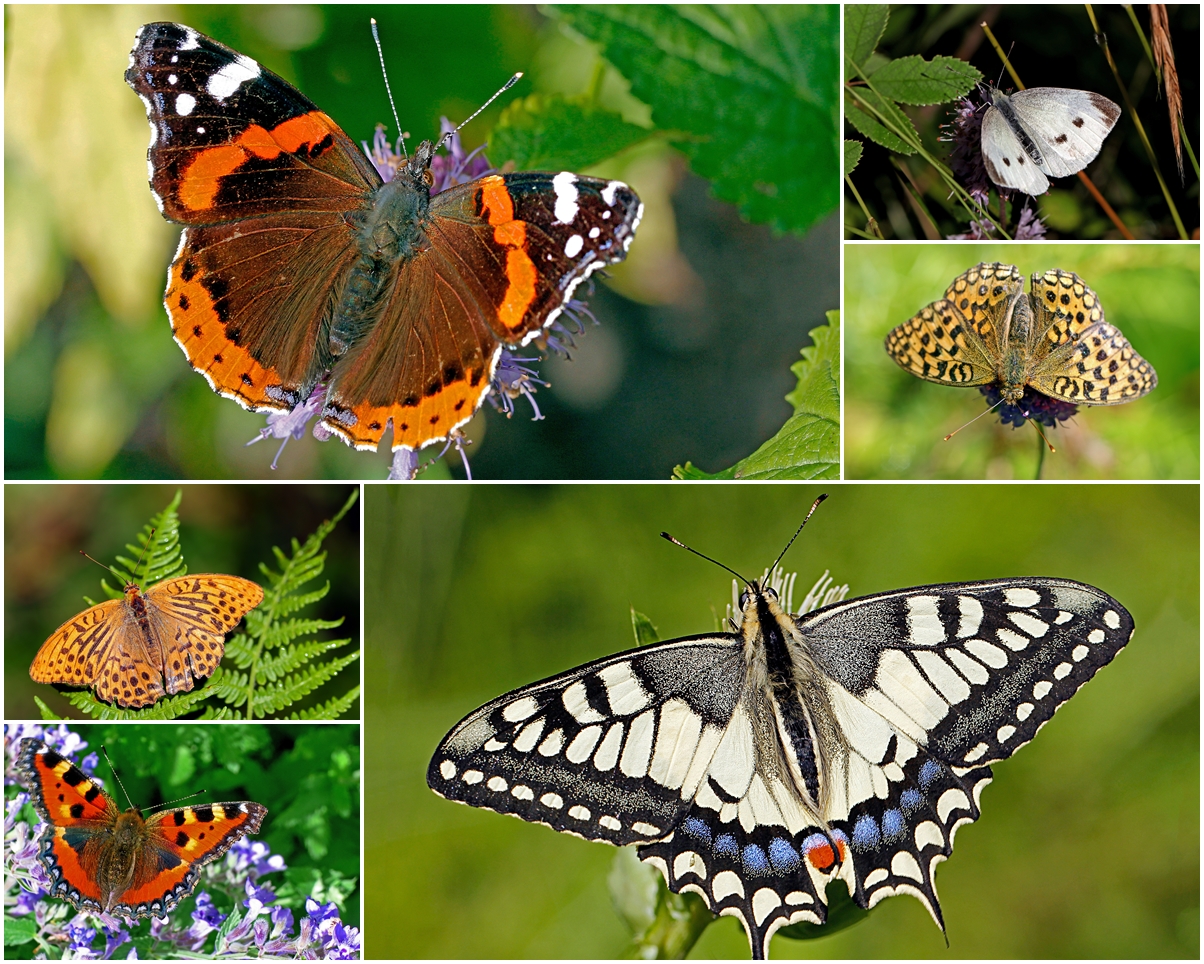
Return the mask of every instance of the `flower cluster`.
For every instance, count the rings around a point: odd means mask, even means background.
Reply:
[[[1026,386],[1022,398],[1017,402],[1003,402],[1003,396],[997,384],[979,387],[990,408],[999,405],[997,413],[1004,425],[1012,424],[1015,429],[1021,427],[1030,419],[1050,428],[1057,427],[1058,423],[1068,419],[1078,412],[1075,404],[1050,397],[1035,391],[1031,386]]]
[[[234,959],[258,958],[359,960],[362,949],[359,929],[342,924],[336,904],[306,898],[304,915],[294,933],[294,914],[287,906],[274,906],[276,895],[265,875],[287,870],[284,860],[261,841],[240,839],[220,861],[202,868],[202,889],[198,891],[190,923],[180,927],[172,917],[133,921],[91,911],[76,912],[63,901],[49,898],[50,880],[38,857],[38,841],[46,825],[40,820],[33,824],[23,815],[31,797],[22,789],[5,801],[4,844],[6,940],[22,935],[39,946],[38,956],[86,959],[112,959],[119,950],[127,950],[126,959],[139,959],[138,946],[149,947],[153,957],[179,956]],[[20,786],[14,764],[21,739],[39,739],[72,759],[87,747],[87,743],[65,725],[5,724],[5,787]],[[98,756],[92,752],[76,764],[92,779]],[[222,893],[225,903],[235,903],[229,915],[219,912],[210,892]],[[103,947],[96,946],[98,937],[105,939]],[[205,952],[213,934],[212,950]]]

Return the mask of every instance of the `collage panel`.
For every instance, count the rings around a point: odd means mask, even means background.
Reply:
[[[360,958],[360,728],[357,723],[141,723],[5,723],[6,958],[162,959],[195,958],[354,959]]]
[[[1200,6],[1196,4],[1134,6],[1028,4],[843,5],[845,33],[845,239],[909,240],[1199,240]]]
[[[360,534],[359,486],[345,485],[8,484],[4,487],[5,583],[5,719],[360,719]]]
[[[367,488],[366,497],[367,748],[373,763],[366,788],[365,915],[369,958],[747,956],[752,935],[754,956],[939,956],[992,957],[1190,956],[1195,953],[1198,861],[1199,493],[1195,485],[842,485],[836,486]],[[806,710],[756,672],[741,691],[745,660],[780,660],[785,638]],[[1155,862],[1130,862],[1116,873],[1116,832],[1136,820]],[[664,531],[734,572],[726,573],[659,538]],[[763,576],[826,490],[805,527],[762,589]],[[735,919],[717,921],[694,889]],[[1049,720],[1032,747],[1004,760]],[[573,837],[636,845],[614,850]],[[958,825],[956,854],[943,866]]]
[[[846,386],[845,477],[851,479],[1108,479],[1195,480],[1199,478],[1200,250],[1196,245],[1136,244],[878,244],[845,245]]]

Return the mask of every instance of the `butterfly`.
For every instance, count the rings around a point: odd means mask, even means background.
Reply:
[[[569,304],[578,285],[595,271],[624,259],[642,215],[642,203],[626,184],[563,172],[491,174],[431,196],[433,145],[425,140],[388,183],[339,126],[291,85],[247,57],[185,25],[153,22],[140,28],[124,79],[144,101],[152,132],[148,158],[152,191],[165,218],[186,226],[169,272],[165,303],[175,339],[214,390],[253,411],[292,411],[319,391],[323,426],[357,448],[375,450],[391,422],[393,450],[415,450],[444,438],[470,419],[487,394],[503,348],[538,340]]]
[[[998,185],[1035,196],[1046,193],[1050,186],[1048,178],[1069,176],[1085,168],[1100,152],[1103,142],[1118,120],[1121,110],[1117,104],[1097,93],[1063,88],[1040,87],[1026,89],[1007,95],[993,87],[990,91],[992,105],[986,110],[981,127],[982,156],[988,176]]]
[[[447,799],[508,814],[590,840],[638,847],[639,858],[660,870],[672,892],[697,892],[715,914],[737,916],[747,933],[753,958],[767,957],[772,934],[786,923],[827,921],[827,884],[840,879],[862,909],[900,892],[917,897],[944,931],[934,878],[936,864],[950,856],[957,827],[978,819],[981,792],[993,777],[989,764],[1009,757],[1130,640],[1134,620],[1116,600],[1093,586],[1061,578],[1025,577],[923,586],[839,601],[796,615],[782,602],[780,570],[745,585],[730,630],[658,642],[604,658],[507,693],[466,715],[441,741],[428,766],[427,785]]]
[[[30,677],[36,682],[92,687],[99,699],[125,707],[143,707],[153,704],[164,695],[192,691],[195,678],[209,677],[223,656],[225,635],[265,598],[262,587],[238,576],[213,574],[179,576],[159,583],[143,592],[135,582],[125,584],[123,598],[107,600],[86,610],[64,623],[42,644],[30,667]]]
[[[256,802],[220,803],[162,811],[145,818],[136,806],[122,812],[100,786],[54,749],[39,740],[23,739],[18,749],[17,768],[28,787],[34,807],[45,825],[38,839],[39,859],[50,879],[50,896],[63,898],[79,910],[128,917],[163,917],[194,890],[201,867],[223,856],[244,835],[258,833],[267,808]]]
[[[1030,389],[1054,399],[1088,406],[1121,404],[1146,395],[1158,384],[1155,369],[1135,351],[1119,329],[1106,322],[1097,296],[1076,274],[1057,268],[1031,276],[1031,295],[1025,296],[1022,276],[1014,265],[981,263],[955,278],[943,297],[888,333],[885,342],[886,351],[899,366],[925,380],[955,386],[995,386],[1004,401],[1013,404],[1024,402],[1020,412],[1029,418]]]

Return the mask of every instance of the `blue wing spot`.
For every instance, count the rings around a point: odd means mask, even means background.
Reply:
[[[901,793],[900,798],[900,803],[903,810],[909,814],[913,813],[922,807],[924,802],[924,798],[922,794],[913,788],[908,788]]]
[[[775,871],[780,874],[784,874],[798,870],[801,866],[799,855],[789,841],[779,837],[775,837],[768,846],[769,859]]]
[[[739,847],[733,835],[729,834],[722,834],[715,839],[714,851],[717,855],[734,858],[739,855]]]
[[[892,842],[902,836],[906,829],[906,822],[902,812],[897,809],[888,809],[883,815],[882,822],[883,832],[886,840]]]
[[[750,876],[763,876],[768,874],[770,870],[770,864],[763,849],[758,844],[747,844],[741,854],[744,871]]]
[[[940,765],[934,761],[928,759],[921,767],[919,773],[919,782],[921,787],[926,790],[930,788],[940,777],[942,773],[942,769]]]
[[[862,815],[857,821],[853,829],[852,842],[854,849],[861,851],[876,849],[881,841],[879,826],[872,816]]]
[[[683,824],[683,832],[691,836],[701,840],[710,845],[712,838],[711,830],[706,822],[696,817],[690,817],[685,820]]]

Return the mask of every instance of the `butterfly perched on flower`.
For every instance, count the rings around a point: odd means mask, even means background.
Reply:
[[[243,835],[258,833],[268,808],[256,802],[214,803],[161,811],[146,818],[136,806],[122,812],[104,790],[60,753],[39,740],[24,739],[19,746],[16,766],[31,794],[32,803],[45,825],[38,839],[39,859],[50,878],[50,896],[63,898],[80,910],[135,918],[164,916],[193,891],[202,867],[224,855]]]
[[[265,598],[260,585],[235,575],[197,574],[166,579],[143,592],[135,582],[127,582],[122,597],[98,603],[64,623],[42,645],[28,670],[34,682],[93,687],[97,698],[124,707],[148,707],[165,695],[191,691],[197,678],[210,677],[224,654],[225,635]]]
[[[982,791],[992,778],[991,764],[1009,757],[1128,643],[1133,631],[1133,617],[1107,593],[1078,581],[1036,576],[922,586],[848,600],[823,593],[823,579],[808,597],[824,597],[813,611],[792,613],[786,583],[773,567],[740,594],[729,630],[673,639],[608,656],[507,693],[470,712],[440,740],[427,769],[428,786],[446,799],[514,816],[593,841],[637,846],[639,858],[662,872],[672,892],[697,892],[713,913],[738,917],[748,936],[753,958],[768,957],[771,936],[787,923],[828,921],[828,885],[842,880],[855,904],[867,909],[895,893],[916,896],[944,930],[935,883],[936,864],[951,856],[956,829],[979,818]]]
[[[152,191],[165,218],[185,226],[169,275],[165,303],[175,339],[215,391],[254,411],[287,412],[317,404],[323,428],[357,448],[375,450],[391,424],[393,449],[414,451],[447,437],[470,419],[492,387],[503,347],[536,342],[569,306],[576,288],[595,271],[624,259],[644,209],[627,184],[563,172],[489,174],[432,195],[432,159],[439,146],[425,140],[387,183],[370,160],[333,121],[294,87],[249,58],[182,24],[150,23],[138,32],[124,79],[144,101],[152,132],[148,158]]]
[[[1097,295],[1075,274],[1058,268],[1032,275],[1030,293],[1025,295],[1023,277],[1014,265],[982,262],[954,279],[943,297],[888,333],[885,350],[901,368],[927,381],[954,386],[978,386],[996,394],[1015,410],[1004,415],[1048,421],[1050,408],[1040,397],[1073,405],[1116,405],[1142,397],[1158,385],[1155,369],[1135,351],[1120,330],[1106,321]],[[1074,413],[1071,408],[1055,413],[1060,419]]]

